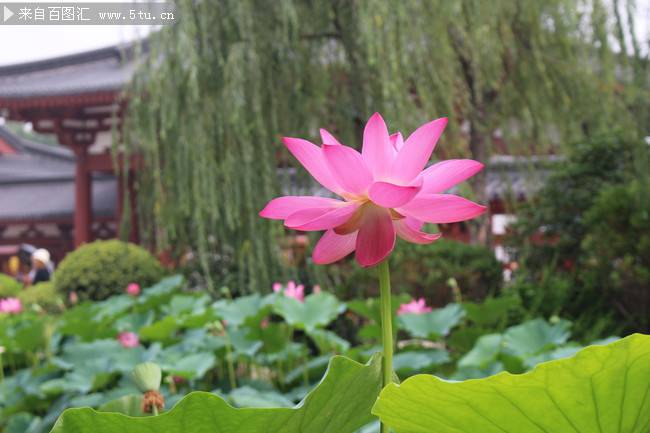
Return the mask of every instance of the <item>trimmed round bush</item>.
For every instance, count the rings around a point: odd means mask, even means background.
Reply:
[[[67,295],[72,292],[76,292],[80,300],[102,300],[116,294],[122,294],[129,283],[135,282],[144,287],[154,284],[164,276],[164,269],[155,257],[142,247],[117,240],[97,241],[84,245],[66,256],[54,273],[53,283],[57,291]]]
[[[11,297],[17,295],[21,291],[22,287],[20,283],[10,276],[4,274],[0,274],[0,298],[7,297]]]

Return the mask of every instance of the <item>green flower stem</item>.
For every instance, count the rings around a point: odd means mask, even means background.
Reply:
[[[158,414],[158,409],[156,405],[154,405],[156,404],[152,405],[152,415],[154,416],[158,416],[159,412]]]
[[[4,366],[2,360],[2,352],[0,352],[0,384],[4,379]]]
[[[378,271],[380,290],[381,319],[383,354],[383,381],[382,386],[384,387],[392,382],[393,372],[393,341],[392,318],[390,276],[388,258],[378,265]],[[388,426],[381,423],[381,433],[389,433]]]
[[[234,365],[231,340],[226,329],[225,333],[226,339],[226,343],[225,347],[226,351],[226,357],[228,376],[230,386],[232,391],[237,388],[236,375]]]

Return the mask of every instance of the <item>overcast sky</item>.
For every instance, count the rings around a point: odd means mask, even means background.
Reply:
[[[133,40],[144,36],[151,31],[151,27],[143,26],[4,26],[0,24],[0,65],[5,65],[53,57],[90,50]],[[650,36],[650,0],[637,0],[637,12],[635,19],[638,36],[647,48],[647,42]]]

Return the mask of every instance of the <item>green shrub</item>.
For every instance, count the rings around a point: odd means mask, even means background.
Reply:
[[[72,292],[76,292],[80,300],[103,300],[115,294],[123,293],[128,283],[135,282],[144,287],[148,286],[160,280],[164,274],[164,270],[159,262],[148,251],[136,245],[116,240],[98,241],[83,246],[66,256],[55,272],[53,280],[56,290],[66,295]]]
[[[650,243],[650,189],[646,175],[650,157],[650,149],[643,140],[614,136],[597,138],[573,147],[564,162],[554,167],[545,185],[518,213],[518,222],[513,227],[513,235],[509,241],[517,251],[520,267],[516,273],[517,281],[510,288],[519,294],[531,316],[557,314],[574,321],[574,334],[585,341],[598,334],[623,334],[649,331]]]
[[[585,214],[585,223],[587,234],[582,243],[582,257],[577,273],[578,280],[584,288],[582,300],[587,303],[589,294],[593,294],[591,303],[616,315],[617,323],[624,326],[624,331],[650,332],[650,179],[641,179],[622,185],[612,186],[601,191],[594,204]],[[593,296],[597,296],[598,302],[594,302]]]
[[[36,304],[49,312],[60,311],[64,305],[63,299],[52,282],[43,282],[32,286],[27,287],[18,294],[18,298],[27,306]]]
[[[7,297],[15,296],[21,291],[22,285],[17,281],[13,278],[9,276],[4,274],[0,274],[0,298]]]
[[[430,304],[443,305],[455,299],[448,279],[454,278],[464,299],[480,300],[491,294],[495,294],[499,290],[502,280],[502,267],[490,250],[482,246],[468,244],[450,240],[442,239],[429,245],[418,245],[399,241],[391,258],[391,269],[395,272],[391,274],[393,293],[408,293],[414,296],[424,296]],[[347,292],[344,296],[354,295],[362,297],[376,292],[377,280],[375,273],[351,263],[342,264],[340,280],[342,288]]]

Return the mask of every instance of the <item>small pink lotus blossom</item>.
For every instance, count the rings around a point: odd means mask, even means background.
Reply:
[[[269,327],[270,323],[269,319],[268,318],[264,318],[260,323],[260,328],[263,329],[267,329]]]
[[[140,285],[137,283],[133,282],[129,284],[128,285],[126,291],[128,295],[133,296],[135,296],[134,297],[139,295],[141,291]]]
[[[313,286],[312,291],[313,294],[317,294],[321,293],[322,290],[319,284]]]
[[[286,287],[284,287],[279,283],[275,283],[273,286],[273,291],[276,293],[283,293],[284,296],[294,298],[300,302],[304,302],[304,285],[301,284],[297,285],[294,280],[287,281]]]
[[[373,266],[384,260],[393,250],[397,236],[409,242],[420,244],[428,244],[440,238],[440,233],[431,234],[420,231],[424,223],[448,223],[468,220],[485,212],[486,208],[456,195],[444,194],[448,189],[476,174],[484,166],[480,162],[464,159],[455,159],[438,162],[425,169],[436,144],[447,123],[445,117],[422,125],[405,140],[400,133],[390,135],[382,117],[376,112],[366,124],[361,153],[350,147],[343,145],[325,129],[320,130],[323,146],[318,146],[304,139],[285,137],[283,141],[290,151],[319,183],[343,199],[312,196],[287,196],[274,199],[259,213],[264,218],[284,220],[285,226],[302,231],[326,231],[313,250],[313,261],[318,264],[334,263],[356,250],[356,261],[363,266]]]
[[[139,346],[139,338],[135,333],[131,332],[123,332],[118,335],[117,339],[124,348],[133,348]]]
[[[78,294],[74,291],[72,291],[71,293],[70,291],[68,298],[69,298],[69,302],[74,305],[75,304],[77,304],[79,300]]]
[[[420,298],[416,300],[413,300],[409,303],[401,304],[397,312],[398,315],[409,314],[422,314],[427,313],[432,311],[431,307],[427,306],[424,298]]]
[[[284,291],[284,295],[288,297],[294,298],[300,302],[304,302],[304,285],[300,284],[300,285],[289,287]]]
[[[0,299],[0,313],[13,314],[17,314],[22,312],[23,307],[20,299],[13,297],[7,297],[9,298]]]

